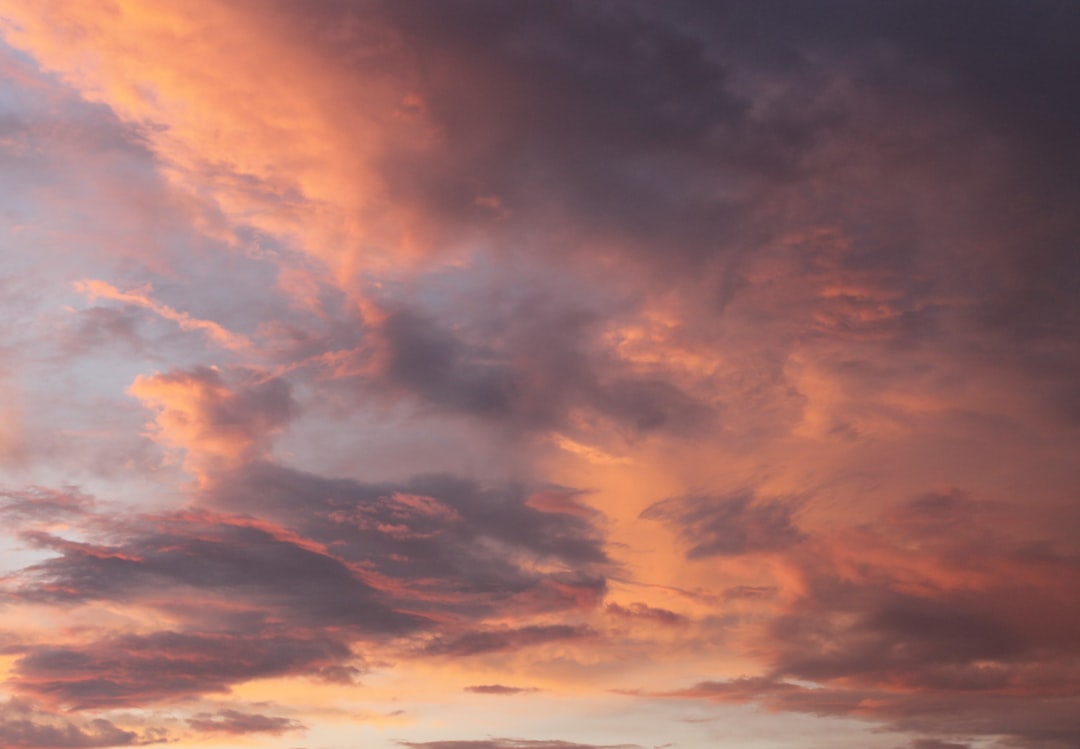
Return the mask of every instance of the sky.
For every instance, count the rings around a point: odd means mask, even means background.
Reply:
[[[1072,0],[618,0],[0,0],[0,527],[0,748],[91,749],[144,746],[231,749],[1073,749],[1080,746],[1080,44],[1080,6]]]

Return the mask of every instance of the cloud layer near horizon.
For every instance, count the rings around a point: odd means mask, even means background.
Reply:
[[[591,749],[646,746],[916,749],[1072,749],[1080,739],[1080,490],[1079,109],[1075,102],[1080,14],[1069,2],[622,2],[295,0],[0,0],[0,174],[4,220],[0,258],[0,556],[0,744],[27,749],[177,745],[450,749]]]

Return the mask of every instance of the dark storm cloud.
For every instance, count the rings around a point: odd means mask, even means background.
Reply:
[[[478,630],[443,638],[438,638],[424,647],[424,653],[430,655],[460,657],[478,655],[519,649],[535,645],[551,642],[596,637],[596,631],[588,627],[568,625],[533,625],[514,629]]]
[[[782,550],[803,540],[804,536],[793,523],[792,514],[799,504],[792,500],[776,499],[765,502],[758,501],[753,491],[745,490],[721,496],[688,496],[665,499],[650,506],[641,513],[642,518],[662,521],[674,528],[688,546],[687,558],[694,559],[715,556],[730,556],[757,552]]]
[[[186,720],[187,726],[204,733],[223,733],[233,735],[239,735],[255,733],[264,733],[274,735],[280,735],[287,732],[302,730],[306,728],[304,724],[296,720],[253,713],[247,713],[235,710],[224,710],[214,714],[202,713]]]
[[[163,631],[144,635],[121,635],[83,645],[57,646],[37,645],[16,663],[12,684],[22,692],[76,710],[139,706],[163,700],[214,692],[226,693],[231,685],[253,679],[306,673],[315,668],[347,658],[350,650],[342,643],[325,637],[307,637],[276,634],[191,633]]]

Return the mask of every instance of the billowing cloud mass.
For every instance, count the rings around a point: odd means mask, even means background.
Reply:
[[[766,749],[1074,749],[1080,745],[1080,246],[1079,6],[1054,0],[548,2],[468,0],[0,0],[0,482],[0,746],[27,749],[168,746],[457,749]]]

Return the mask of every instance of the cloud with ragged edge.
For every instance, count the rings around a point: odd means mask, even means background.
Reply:
[[[556,740],[552,741],[502,738],[478,740],[418,742],[398,741],[400,745],[413,749],[638,749],[639,745],[628,744],[614,745],[605,745],[583,744]]]
[[[607,604],[605,610],[610,616],[629,621],[643,620],[667,626],[678,627],[686,625],[689,621],[684,615],[665,609],[636,602],[626,606],[614,603]]]
[[[286,718],[262,715],[257,713],[246,713],[235,710],[224,710],[217,714],[201,713],[187,720],[187,725],[193,729],[205,733],[245,734],[260,733],[275,735],[305,729],[304,723]]]
[[[892,509],[881,528],[865,526],[800,539],[800,544],[743,544],[731,554],[780,556],[788,574],[799,579],[798,594],[777,608],[768,625],[756,635],[752,647],[766,654],[768,669],[763,675],[705,682],[657,695],[729,703],[759,703],[773,710],[880,721],[899,731],[915,731],[948,736],[1008,736],[1018,746],[1068,746],[1079,728],[1072,710],[1080,677],[1080,642],[1070,624],[1080,612],[1067,594],[1080,580],[1076,557],[1059,555],[1051,547],[1002,535],[1007,508],[951,490],[920,495]],[[678,518],[693,529],[700,523],[700,510]],[[950,746],[950,741],[927,738],[914,746]],[[716,512],[728,515],[730,500],[716,501]],[[784,522],[779,535],[789,533]]]
[[[458,657],[500,652],[514,650],[532,645],[550,642],[592,637],[598,634],[590,628],[567,625],[535,625],[515,629],[471,631],[446,639],[438,639],[424,646],[424,653],[430,655]]]
[[[631,741],[694,747],[720,743],[704,715],[756,734],[746,704],[770,708],[768,731],[792,742],[920,749],[1073,747],[1077,743],[1077,529],[1077,202],[1076,9],[1061,2],[757,3],[699,2],[541,5],[486,2],[127,1],[0,2],[0,75],[4,269],[0,276],[0,481],[4,688],[20,695],[0,711],[0,741],[22,747],[135,745],[164,739],[149,726],[174,710],[167,737],[295,741],[303,723],[323,744],[387,743],[385,736],[347,734],[308,705],[274,715],[229,702],[239,693],[287,684],[408,704],[402,742],[434,749],[575,749]],[[511,699],[485,730],[433,734],[439,700],[481,700],[505,683],[542,683],[544,705],[575,695],[556,740],[526,736]],[[643,686],[615,722],[604,699]]]
[[[142,732],[122,729],[115,724],[102,718],[86,719],[63,717],[40,710],[29,701],[19,700],[10,700],[0,704],[0,733],[6,745],[15,749],[104,749],[111,747],[145,746],[170,742],[170,736],[155,729]]]
[[[468,631],[468,622],[492,614],[588,609],[602,597],[607,559],[587,521],[574,516],[548,516],[525,505],[527,494],[477,494],[476,486],[434,476],[404,489],[334,482],[266,465],[257,480],[275,479],[278,500],[248,485],[285,519],[301,502],[310,514],[320,496],[327,504],[323,513],[291,516],[298,530],[246,515],[199,510],[135,518],[108,531],[114,540],[108,544],[77,542],[40,531],[27,532],[26,541],[57,554],[7,579],[6,603],[57,606],[97,603],[148,611],[174,623],[174,628],[63,645],[43,643],[22,648],[11,681],[21,691],[72,709],[95,709],[148,704],[189,695],[225,692],[232,685],[259,678],[294,674],[338,681],[354,656],[349,644],[375,643],[443,630],[417,652],[426,655],[473,656],[594,635],[586,626],[534,625],[508,630]],[[530,554],[573,563],[574,567],[542,572],[519,566],[514,557],[531,546]],[[505,544],[503,552],[483,548],[484,530],[467,526],[460,514],[486,513],[489,538]],[[87,528],[110,521],[90,516],[83,521]]]
[[[375,330],[378,343],[376,383],[390,390],[405,393],[430,407],[531,431],[566,428],[569,414],[585,408],[620,428],[645,433],[661,430],[682,433],[699,431],[715,420],[714,406],[706,399],[693,395],[657,373],[637,370],[615,359],[599,339],[604,331],[594,311],[561,308],[556,301],[526,300],[512,317],[495,321],[498,331],[452,331],[420,311],[403,309],[391,312]],[[502,345],[492,345],[492,333]]]
[[[798,543],[805,538],[793,523],[792,514],[797,503],[783,498],[762,502],[756,500],[753,491],[739,491],[724,497],[692,496],[665,499],[650,506],[640,514],[643,519],[662,521],[677,528],[679,535],[690,545],[686,555],[691,559],[713,556],[726,556],[781,549]]]
[[[221,466],[244,464],[264,453],[273,435],[282,429],[295,414],[296,408],[287,382],[276,378],[264,380],[251,376],[255,381],[231,388],[219,370],[211,368],[189,370],[137,377],[130,387],[130,393],[156,412],[154,437],[167,445],[185,449],[187,463],[193,472],[220,470]]]
[[[355,648],[421,637],[419,646],[398,645],[403,655],[469,657],[597,636],[586,625],[532,624],[514,628],[476,629],[474,623],[492,615],[530,615],[592,609],[605,595],[605,570],[611,566],[594,513],[583,513],[575,491],[551,487],[534,494],[521,487],[487,487],[449,476],[421,476],[400,484],[372,484],[320,477],[264,461],[273,432],[296,411],[288,389],[281,380],[229,382],[221,372],[202,368],[139,379],[131,392],[158,409],[156,438],[193,456],[202,478],[195,507],[117,520],[97,512],[93,500],[73,490],[65,493],[37,489],[10,493],[2,510],[24,523],[23,542],[53,555],[7,578],[4,598],[8,605],[64,606],[95,604],[148,612],[171,627],[138,633],[101,635],[66,645],[43,642],[20,648],[10,681],[18,691],[60,708],[83,711],[134,707],[217,693],[252,680],[295,675],[341,684],[353,680]],[[283,719],[250,720],[225,716],[189,718],[190,728],[207,733],[295,730],[303,724]],[[38,526],[45,517],[61,517],[82,534],[100,537],[100,542],[77,541]]]

